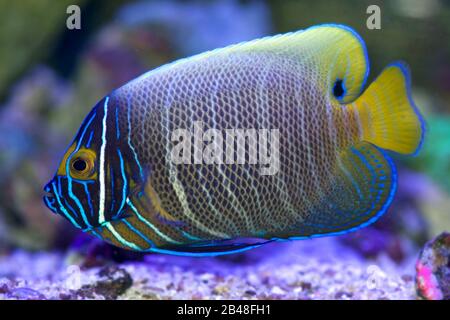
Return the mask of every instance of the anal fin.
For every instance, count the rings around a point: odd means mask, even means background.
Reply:
[[[338,162],[335,175],[328,191],[325,195],[313,214],[306,219],[302,224],[299,237],[293,237],[293,239],[341,234],[356,230],[374,222],[385,213],[393,198],[396,188],[397,175],[393,163],[385,153],[370,143],[360,142],[342,153]]]
[[[184,256],[202,257],[203,256],[216,256],[237,253],[242,252],[259,247],[265,244],[275,241],[275,240],[247,239],[231,239],[229,240],[207,241],[208,242],[194,244],[185,246],[179,246],[171,248],[152,248],[151,251],[161,253]]]

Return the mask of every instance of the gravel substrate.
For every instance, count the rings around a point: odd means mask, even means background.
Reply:
[[[143,261],[129,261],[122,263],[110,263],[103,266],[81,270],[78,266],[69,264],[67,255],[59,253],[32,253],[17,251],[0,259],[0,299],[416,299],[414,283],[414,256],[403,265],[396,265],[386,257],[380,257],[376,260],[367,261],[348,248],[338,244],[334,237],[313,240],[271,244],[244,254],[232,255],[219,258],[192,258],[153,254],[146,255]]]

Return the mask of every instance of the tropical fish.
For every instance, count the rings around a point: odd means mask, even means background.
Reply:
[[[392,63],[363,91],[370,70],[367,50],[361,37],[349,27],[341,25],[320,25],[300,31],[245,42],[182,59],[148,72],[113,91],[97,103],[87,116],[63,157],[55,176],[45,187],[44,202],[52,211],[65,217],[76,227],[119,247],[146,252],[160,252],[183,255],[217,255],[242,251],[270,242],[343,234],[371,224],[386,212],[395,194],[397,179],[395,167],[386,150],[411,156],[419,152],[424,136],[424,122],[411,97],[410,75],[407,66],[401,62]],[[190,130],[199,121],[206,128],[221,130],[234,129],[277,130],[277,141],[278,167],[272,174],[261,174],[261,163],[221,163],[175,162],[172,154],[175,144],[173,133],[180,129]],[[229,158],[235,160],[239,150],[249,159],[251,148],[236,147]],[[223,147],[223,141],[215,140],[215,146]]]

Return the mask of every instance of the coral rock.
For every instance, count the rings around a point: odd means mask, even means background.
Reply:
[[[445,232],[426,244],[422,251],[416,264],[416,289],[419,296],[425,299],[434,300],[442,300],[440,299],[450,300],[450,233]]]

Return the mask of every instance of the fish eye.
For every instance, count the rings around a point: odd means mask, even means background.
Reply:
[[[70,166],[70,170],[71,176],[77,179],[83,179],[90,178],[94,172],[94,164],[95,156],[93,152],[88,150],[83,150],[74,155],[71,160]]]
[[[344,84],[342,79],[337,79],[333,87],[333,94],[335,98],[339,99],[343,97],[345,93]]]
[[[82,172],[87,168],[87,164],[85,160],[81,159],[76,159],[72,164],[73,169],[75,169],[77,171]]]

